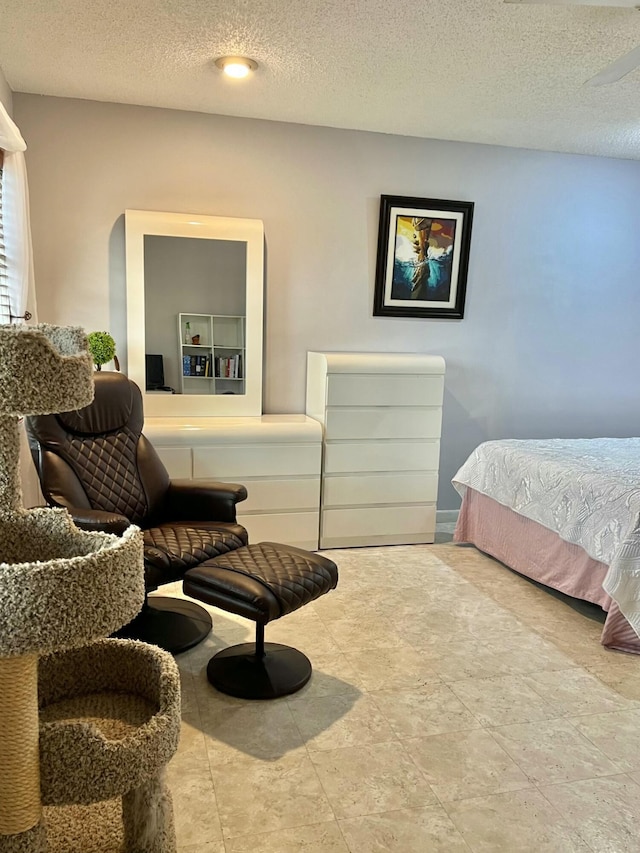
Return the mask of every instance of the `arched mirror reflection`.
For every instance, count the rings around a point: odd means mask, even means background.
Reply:
[[[216,217],[137,211],[126,211],[128,353],[129,374],[145,391],[146,415],[261,415],[262,368],[263,229],[260,221]]]

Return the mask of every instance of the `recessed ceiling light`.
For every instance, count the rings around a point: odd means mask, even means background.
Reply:
[[[247,77],[250,73],[258,68],[258,64],[253,60],[245,57],[231,56],[226,56],[215,59],[215,65],[220,69],[228,76],[238,79]]]

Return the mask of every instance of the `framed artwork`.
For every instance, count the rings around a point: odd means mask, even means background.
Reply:
[[[381,200],[374,305],[373,314],[377,316],[463,319],[474,203],[468,202],[382,195]]]

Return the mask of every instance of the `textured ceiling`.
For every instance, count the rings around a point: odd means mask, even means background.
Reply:
[[[551,5],[508,5],[496,0],[152,0],[0,0],[0,64],[13,91],[127,103],[426,137],[588,153],[640,159],[640,69],[614,84],[596,89],[582,84],[605,66],[640,43],[640,12],[628,9]],[[224,54],[244,54],[257,60],[261,66],[251,81],[227,81],[211,61]]]

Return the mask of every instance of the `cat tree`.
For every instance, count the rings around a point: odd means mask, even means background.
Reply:
[[[69,411],[87,406],[93,398],[92,362],[82,329],[41,326],[0,326],[0,853],[57,853],[84,828],[101,841],[100,850],[130,853],[171,853],[176,850],[170,797],[162,779],[162,770],[177,748],[180,722],[179,675],[172,657],[158,648],[130,641],[103,639],[133,619],[144,601],[142,533],[133,526],[120,537],[76,529],[66,509],[23,509],[19,478],[19,416]],[[106,825],[74,826],[74,809],[48,809],[44,820],[43,806],[70,806],[105,802]]]

